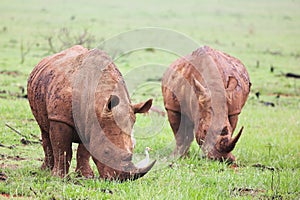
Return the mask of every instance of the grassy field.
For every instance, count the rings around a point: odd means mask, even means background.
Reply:
[[[191,1],[153,1],[149,3],[138,1],[82,1],[35,0],[21,1],[1,0],[0,5],[0,172],[0,199],[12,198],[21,199],[300,199],[300,80],[284,77],[289,72],[300,74],[300,2],[291,0],[283,1],[240,1],[236,0],[222,1],[215,0]],[[88,180],[76,177],[74,173],[76,159],[73,159],[69,177],[64,180],[51,176],[49,171],[40,171],[43,155],[41,144],[22,144],[20,139],[24,136],[30,141],[38,141],[40,136],[39,129],[32,115],[26,97],[26,84],[28,76],[35,65],[44,57],[74,44],[79,43],[91,48],[99,46],[103,41],[121,33],[142,27],[159,27],[180,32],[191,38],[200,45],[207,45],[228,53],[242,60],[249,72],[252,84],[252,91],[240,117],[238,127],[244,126],[245,130],[233,153],[237,158],[237,168],[202,158],[201,151],[194,141],[190,151],[190,157],[172,162],[162,158],[171,152],[174,145],[173,135],[165,117],[153,113],[138,116],[135,126],[135,134],[137,138],[136,154],[135,161],[143,157],[143,149],[147,146],[151,147],[150,157],[157,160],[156,166],[144,177],[136,181],[123,183],[103,181],[95,178]],[[154,97],[154,105],[163,109],[159,78],[162,70],[178,57],[174,54],[154,48],[147,48],[123,55],[114,61],[129,84],[140,79],[148,80],[131,91],[133,101],[137,102]],[[261,101],[274,103],[275,107],[265,106]],[[19,131],[23,136],[10,129],[7,124]],[[258,91],[261,95],[259,100],[255,95]],[[150,135],[144,137],[145,132]],[[274,71],[269,71],[272,66]]]

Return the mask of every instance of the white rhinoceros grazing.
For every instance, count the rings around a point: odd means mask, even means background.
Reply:
[[[242,132],[242,128],[239,132],[236,137],[232,138],[232,136],[237,124],[239,114],[247,99],[251,85],[247,71],[243,64],[238,59],[206,46],[196,50],[189,55],[181,58],[172,63],[165,73],[162,80],[162,90],[165,108],[167,110],[168,118],[176,140],[176,147],[173,154],[181,156],[186,154],[195,135],[197,142],[201,147],[205,146],[204,150],[208,157],[213,159],[222,160],[234,161],[235,157],[231,153]],[[217,121],[212,121],[217,118]]]

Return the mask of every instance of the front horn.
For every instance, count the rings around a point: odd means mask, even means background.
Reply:
[[[238,134],[232,139],[231,139],[226,148],[226,150],[228,153],[232,151],[235,147],[235,146],[241,135],[244,127],[241,127],[241,128]]]
[[[155,160],[147,166],[143,168],[136,168],[137,170],[138,171],[132,174],[131,175],[131,180],[135,180],[144,176],[147,172],[151,170],[151,169],[154,165],[156,162],[156,160]]]

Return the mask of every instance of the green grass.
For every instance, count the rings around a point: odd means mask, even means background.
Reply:
[[[239,1],[235,0],[225,1],[210,0],[181,2],[177,1],[154,1],[148,3],[140,1],[129,3],[125,1],[112,1],[100,2],[95,0],[85,1],[46,1],[30,0],[25,2],[1,0],[0,8],[0,143],[10,148],[0,147],[0,172],[5,173],[8,178],[4,181],[0,181],[0,200],[6,195],[26,199],[159,199],[300,199],[300,137],[299,133],[300,121],[300,80],[286,79],[282,74],[289,72],[300,73],[300,39],[300,3],[296,1]],[[146,115],[138,115],[135,127],[135,134],[137,138],[134,161],[144,158],[143,150],[147,146],[151,147],[150,157],[158,160],[154,168],[145,177],[133,182],[118,183],[94,179],[89,180],[78,178],[74,174],[75,158],[73,158],[69,178],[61,179],[51,176],[49,171],[39,170],[43,157],[42,145],[37,144],[23,145],[20,141],[21,137],[5,125],[6,123],[19,131],[30,140],[37,141],[40,136],[39,129],[31,113],[27,100],[23,98],[22,88],[26,89],[27,77],[35,65],[44,57],[53,53],[47,40],[51,37],[55,51],[66,47],[61,40],[73,43],[86,29],[92,42],[88,45],[96,48],[102,41],[123,32],[142,27],[162,27],[185,34],[202,45],[207,45],[228,53],[240,59],[247,67],[252,81],[252,91],[240,117],[238,127],[244,126],[245,130],[233,153],[237,158],[238,169],[233,169],[225,164],[204,159],[195,141],[192,145],[189,158],[178,160],[173,162],[169,159],[165,160],[174,147],[173,135],[166,118],[153,113]],[[119,58],[115,62],[122,72],[129,87],[133,102],[143,101],[153,97],[155,106],[163,108],[159,79],[167,66],[177,58],[174,54],[156,49],[134,51]],[[275,102],[275,107],[266,107],[256,99],[255,94],[258,90],[261,94],[260,100]],[[63,30],[69,31],[70,38],[63,34]],[[273,74],[269,71],[272,65],[275,69]],[[77,146],[73,144],[74,152]],[[278,93],[280,98],[275,98]],[[22,62],[22,51],[24,58]]]

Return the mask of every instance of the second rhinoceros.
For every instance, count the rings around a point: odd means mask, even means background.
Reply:
[[[92,156],[99,172],[100,178],[111,179],[117,179],[121,180],[134,179],[141,177],[151,169],[155,161],[149,165],[142,168],[137,168],[132,162],[133,147],[131,131],[135,122],[135,113],[143,113],[148,111],[152,104],[152,99],[142,103],[136,104],[132,104],[129,98],[128,92],[122,76],[108,55],[104,52],[98,49],[89,50],[81,46],[77,45],[54,55],[43,59],[33,70],[28,80],[28,98],[33,114],[36,119],[41,131],[42,137],[42,142],[45,155],[44,161],[42,165],[42,169],[48,168],[52,170],[52,174],[57,176],[64,177],[68,172],[72,156],[72,142],[80,143],[77,150],[77,164],[76,171],[87,177],[95,176],[89,164],[89,158]]]
[[[167,110],[168,118],[176,140],[176,147],[173,154],[181,156],[186,154],[195,135],[197,143],[201,146],[209,158],[220,160],[234,161],[235,159],[231,152],[242,133],[242,128],[239,132],[236,137],[232,138],[232,136],[237,124],[239,114],[247,99],[250,89],[251,83],[246,69],[242,63],[237,59],[229,55],[213,49],[207,46],[205,46],[196,50],[189,55],[178,59],[168,68],[163,77],[162,82],[162,89],[164,100],[165,109]]]

